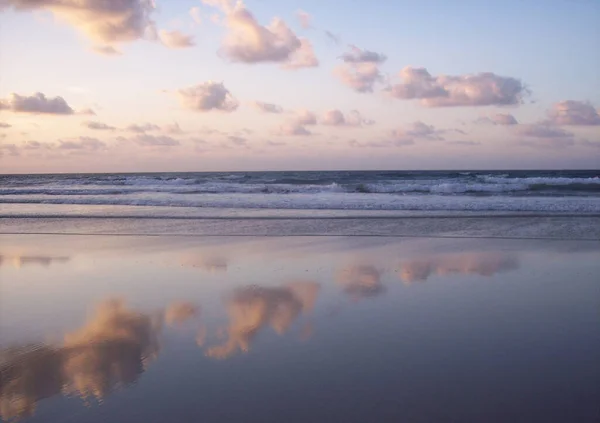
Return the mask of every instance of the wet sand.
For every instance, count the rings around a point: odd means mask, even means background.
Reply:
[[[140,422],[391,421],[436,422],[476,421],[497,422],[597,422],[600,416],[597,400],[600,396],[600,241],[575,240],[420,238],[362,236],[229,237],[0,234],[0,416],[5,422],[13,418],[34,422]]]

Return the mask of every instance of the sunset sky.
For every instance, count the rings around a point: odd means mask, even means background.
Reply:
[[[24,0],[0,0],[0,173],[154,171],[381,169],[596,168],[600,167],[600,2],[595,0],[507,0],[503,1],[389,0],[376,1],[268,0]]]

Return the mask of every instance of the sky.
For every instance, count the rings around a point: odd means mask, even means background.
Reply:
[[[0,0],[0,173],[16,173],[382,169],[438,169],[596,168],[600,167],[600,1],[594,0],[456,0],[399,0],[326,2],[317,0]]]

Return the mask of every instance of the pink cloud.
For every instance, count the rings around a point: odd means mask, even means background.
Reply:
[[[334,69],[334,74],[340,81],[359,93],[373,92],[375,83],[383,81],[383,77],[378,66],[386,60],[386,56],[382,54],[371,51],[361,49],[355,46],[350,46],[351,50],[343,54],[340,58],[346,63]]]
[[[222,45],[223,54],[233,62],[251,63],[272,62],[281,63],[285,68],[292,69],[317,66],[318,62],[311,45],[308,41],[300,38],[292,31],[282,19],[276,17],[266,26],[260,25],[254,16],[246,7],[242,1],[235,2],[224,0],[204,0],[206,4],[220,9],[225,15],[225,24],[228,31]]]
[[[567,100],[554,104],[549,112],[549,115],[551,122],[557,125],[600,125],[600,115],[598,112],[590,103],[570,100]]]
[[[172,31],[162,30],[159,33],[159,38],[162,43],[167,47],[172,49],[176,49],[192,47],[196,45],[193,36],[184,34],[176,30]]]
[[[214,110],[229,112],[235,111],[240,106],[238,102],[225,87],[222,83],[212,81],[208,81],[194,86],[178,90],[180,100],[185,107],[191,110],[203,112]]]
[[[14,93],[11,94],[8,99],[0,99],[0,110],[5,109],[17,113],[45,114],[64,115],[70,115],[74,114],[74,111],[62,97],[47,98],[43,93],[38,92],[30,96],[24,96]]]
[[[400,99],[418,99],[424,107],[486,106],[491,105],[514,105],[522,103],[523,96],[527,94],[527,90],[520,80],[510,77],[499,76],[493,73],[482,73],[470,75],[448,76],[444,75],[433,76],[424,68],[405,67],[399,74],[402,82],[390,86],[388,90],[393,97]]]

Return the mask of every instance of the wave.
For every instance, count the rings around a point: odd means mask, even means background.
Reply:
[[[435,196],[378,196],[374,194],[363,194],[331,193],[328,197],[308,194],[292,194],[285,196],[238,194],[234,195],[208,194],[198,197],[172,196],[168,195],[149,198],[134,198],[127,196],[106,196],[102,197],[82,196],[62,197],[56,198],[39,196],[33,197],[0,198],[0,204],[39,204],[102,205],[200,208],[231,209],[275,209],[322,210],[391,210],[414,211],[478,211],[523,212],[600,213],[600,197],[505,197]]]
[[[595,193],[600,193],[600,178],[513,178],[483,175],[469,180],[434,179],[426,180],[381,180],[369,182],[339,181],[326,183],[305,183],[309,180],[296,183],[284,183],[280,181],[268,182],[244,182],[237,178],[230,181],[222,180],[199,180],[195,178],[143,178],[137,177],[122,179],[105,184],[91,183],[90,181],[70,180],[60,184],[24,186],[20,185],[0,188],[0,196],[44,195],[49,196],[124,195],[141,193],[199,194],[238,193],[242,194],[349,193],[400,194],[424,194],[447,195],[462,194],[489,195],[514,194],[557,195]]]

